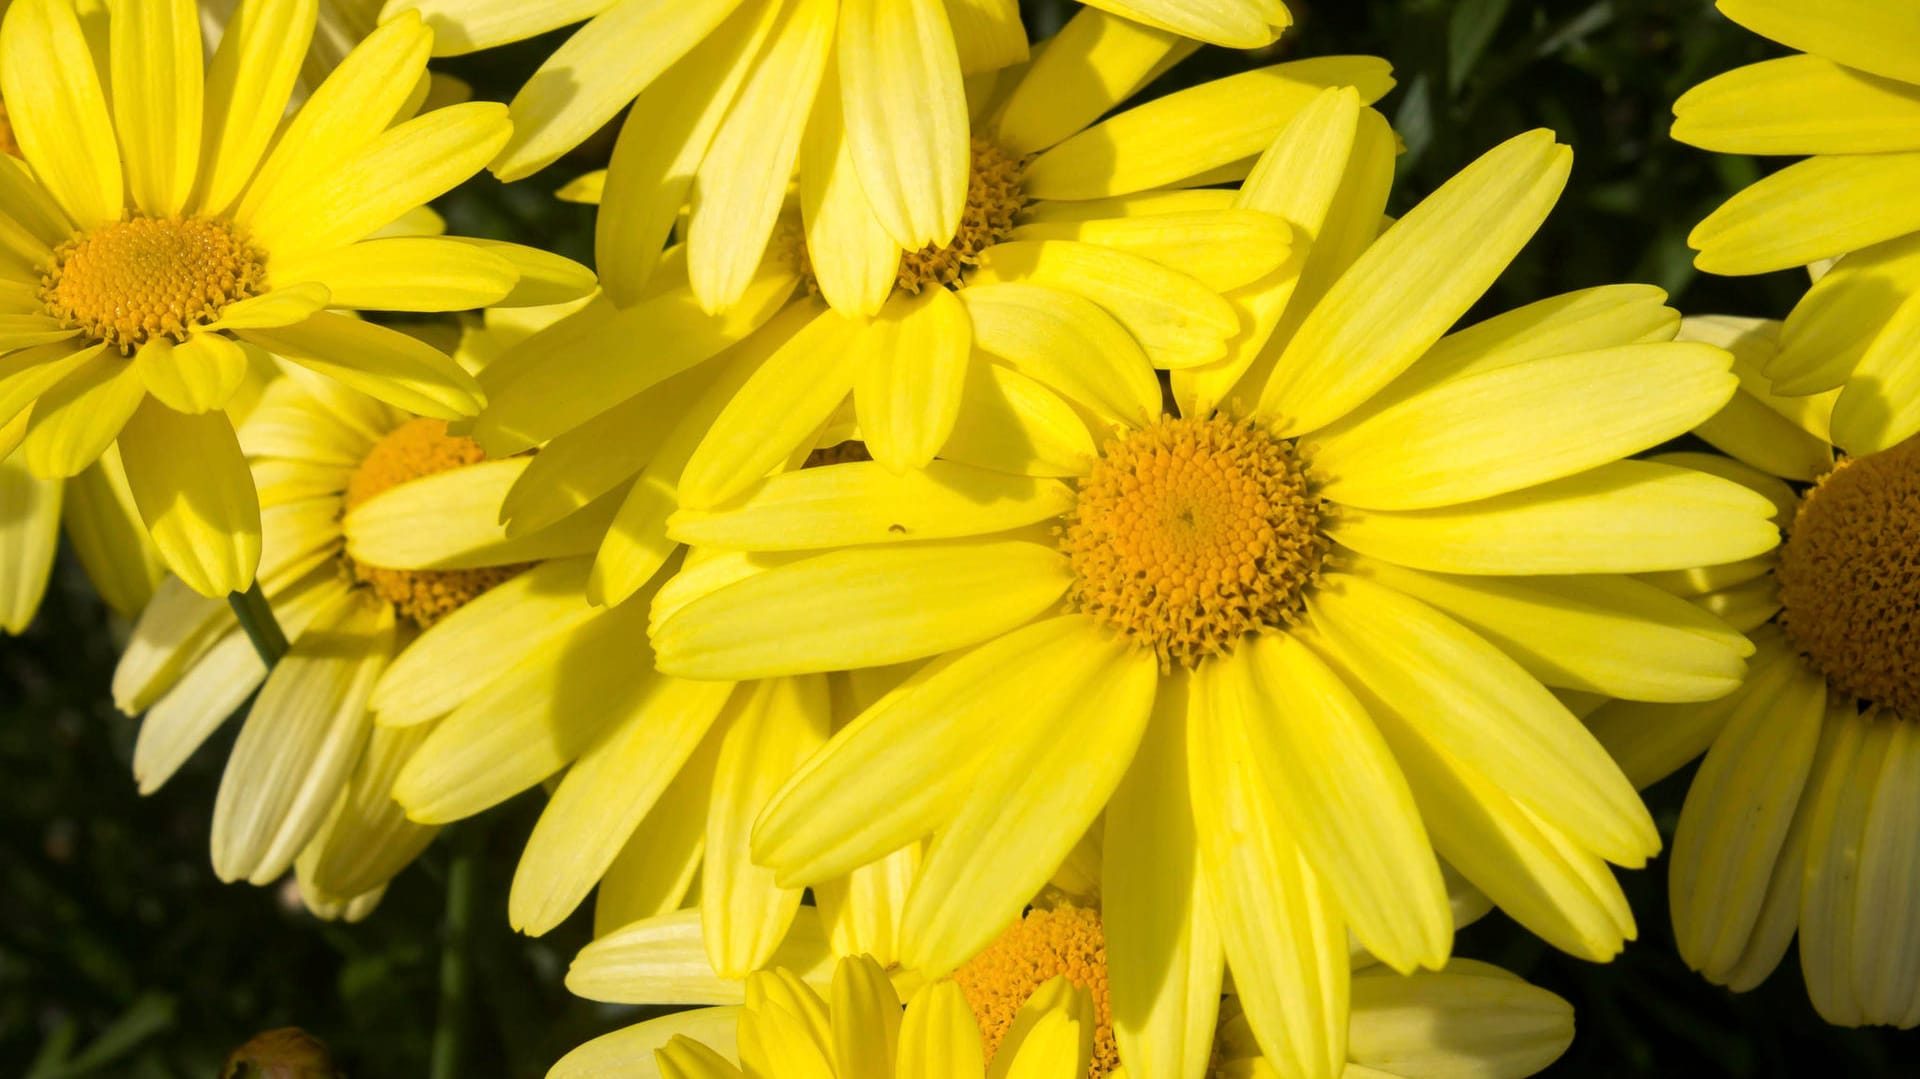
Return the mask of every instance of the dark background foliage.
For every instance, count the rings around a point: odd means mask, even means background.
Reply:
[[[353,1079],[424,1076],[435,1038],[450,865],[458,858],[476,870],[461,1041],[467,1076],[538,1077],[564,1050],[637,1014],[570,998],[559,979],[589,930],[581,916],[540,941],[507,933],[504,902],[515,859],[538,808],[538,792],[447,834],[358,927],[316,923],[282,890],[218,884],[206,858],[211,803],[236,724],[230,724],[161,793],[141,799],[129,778],[134,722],[115,713],[105,693],[120,636],[66,559],[38,623],[24,638],[0,642],[0,1073],[37,1079],[213,1077],[230,1049],[266,1028],[298,1023],[330,1042]],[[1576,150],[1573,179],[1555,215],[1482,306],[1490,312],[1577,287],[1635,279],[1664,286],[1683,310],[1781,316],[1805,283],[1796,273],[1723,280],[1694,272],[1684,238],[1694,222],[1767,166],[1685,148],[1666,138],[1670,102],[1699,79],[1780,51],[1723,20],[1704,0],[1292,0],[1298,26],[1261,56],[1207,49],[1165,78],[1155,93],[1289,56],[1372,52],[1393,60],[1400,86],[1382,104],[1407,144],[1392,210],[1404,210],[1485,149],[1528,127],[1548,125]],[[1839,1030],[1820,1023],[1807,1004],[1793,956],[1762,989],[1737,997],[1697,979],[1675,958],[1666,910],[1664,864],[1623,876],[1643,937],[1612,965],[1592,966],[1553,952],[1497,914],[1460,934],[1461,953],[1497,961],[1571,1000],[1580,1034],[1554,1076],[1908,1076],[1920,1071],[1920,1034]],[[574,174],[605,163],[605,134],[536,179],[506,188],[483,175],[441,202],[454,230],[545,244],[582,259],[591,256],[591,209],[554,202],[547,193]],[[559,38],[551,37],[448,64],[484,97],[506,99]],[[1027,0],[1033,35],[1049,34],[1075,7],[1066,0]],[[1648,792],[1669,837],[1690,772]]]

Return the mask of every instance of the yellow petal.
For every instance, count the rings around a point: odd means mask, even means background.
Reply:
[[[505,107],[493,102],[469,102],[435,110],[383,131],[351,157],[328,164],[305,182],[283,181],[270,196],[253,206],[247,220],[254,241],[278,258],[323,251],[363,239],[408,212],[449,191],[478,171],[506,140],[511,129]]]
[[[992,72],[1028,60],[1029,47],[1017,0],[943,0],[959,59],[960,70],[968,74]]]
[[[784,200],[815,95],[830,56],[835,20],[834,0],[797,0],[782,6],[766,48],[756,60],[699,165],[691,193],[687,231],[688,269],[693,291],[706,311],[722,311],[741,300],[756,273]]]
[[[597,1038],[572,1050],[549,1070],[549,1079],[602,1079],[608,1075],[629,1076],[635,1079],[655,1079],[660,1075],[654,1054],[683,1033],[689,1042],[735,1052],[735,1035],[740,1007],[692,1009],[671,1014],[623,1028]]]
[[[216,598],[248,588],[261,558],[261,516],[251,476],[228,417],[220,411],[191,416],[175,412],[148,398],[134,411],[120,435],[120,448],[129,486],[152,539],[170,569],[199,594]]]
[[[842,116],[840,78],[836,67],[829,66],[811,116],[801,149],[800,190],[807,254],[822,296],[838,311],[869,317],[879,312],[894,288],[902,249],[878,219],[859,178]]]
[[[853,395],[862,437],[874,460],[896,473],[926,466],[945,444],[959,414],[971,350],[971,335],[967,309],[947,288],[929,288],[917,296],[895,298],[853,338]]]
[[[1709,273],[1743,275],[1796,267],[1920,230],[1920,210],[1901,194],[1920,182],[1920,152],[1821,156],[1798,162],[1771,174],[1734,195],[1694,228],[1687,242],[1699,252],[1694,265]]]
[[[1746,487],[1687,469],[1640,461],[1617,461],[1562,480],[1460,506],[1404,512],[1344,510],[1326,529],[1339,543],[1390,562],[1438,572],[1493,575],[1639,572],[1720,564],[1764,553],[1777,543],[1772,503]]]
[[[1853,944],[1854,983],[1867,1021],[1911,1028],[1920,1020],[1920,988],[1916,988],[1916,974],[1920,972],[1920,934],[1910,916],[1920,898],[1920,862],[1910,842],[1920,821],[1920,742],[1912,723],[1895,724],[1863,831],[1856,898],[1858,927]]]
[[[994,471],[1033,476],[1084,476],[1096,454],[1096,445],[1087,423],[1069,402],[1039,382],[1005,365],[978,362],[970,364],[960,412],[942,454],[948,459]]]
[[[205,73],[206,111],[194,203],[201,211],[220,212],[231,206],[249,182],[280,123],[314,31],[318,0],[282,0],[236,5]]]
[[[1187,681],[1183,672],[1161,680],[1149,725],[1128,771],[1107,805],[1100,886],[1114,1033],[1123,1057],[1141,1074],[1203,1075],[1213,1050],[1225,959],[1200,864],[1189,783]]]
[[[176,215],[188,201],[199,162],[203,103],[203,63],[197,5],[188,0],[123,0],[110,4],[111,85],[115,126],[121,140],[127,181],[134,203],[149,216]]]
[[[1073,618],[1074,631],[1051,644],[1052,666],[1048,685],[1021,685],[1029,704],[1019,722],[1001,734],[954,817],[935,833],[902,919],[903,957],[908,965],[931,973],[952,970],[986,947],[1019,914],[1097,817],[1132,760],[1151,713],[1159,671],[1155,656],[1083,618]]]
[[[509,538],[499,520],[500,503],[526,467],[527,458],[500,461],[486,461],[417,478],[384,490],[348,512],[341,522],[348,555],[364,564],[396,569],[456,569],[527,562],[589,554],[597,547],[618,504],[619,492],[613,492],[553,526]]]
[[[1833,405],[1831,423],[1833,442],[1856,457],[1896,446],[1920,429],[1920,362],[1915,362],[1915,349],[1920,346],[1920,300],[1909,297],[1883,326],[1866,351]]]
[[[969,166],[968,122],[960,63],[942,0],[841,0],[837,50],[847,142],[857,174],[876,218],[901,248],[911,251],[952,240],[967,198]]]
[[[994,637],[1021,625],[1055,602],[1069,583],[1063,556],[1053,549],[1029,542],[976,540],[844,549],[775,568],[687,604],[652,633],[660,669],[685,677],[739,679],[890,664],[933,655]]]
[[[275,260],[273,271],[276,280],[287,282],[316,282],[328,288],[332,306],[402,311],[450,311],[489,306],[505,298],[514,288],[519,277],[512,263],[482,247],[439,237],[411,237],[369,240]]]
[[[1856,979],[1854,957],[1861,930],[1859,892],[1862,842],[1894,734],[1893,724],[1869,721],[1849,707],[1837,718],[1831,710],[1827,720],[1839,726],[1822,768],[1818,787],[1807,800],[1807,843],[1800,912],[1799,947],[1802,971],[1814,1009],[1829,1023],[1856,1026],[1868,1020]]]
[[[1875,0],[1835,0],[1814,10],[1788,0],[1718,0],[1719,11],[1741,25],[1792,48],[1909,83],[1920,83],[1920,16],[1905,5],[1880,3]]]
[[[1373,691],[1407,713],[1406,701],[1420,700],[1418,725],[1436,744],[1465,761],[1535,813],[1612,862],[1635,867],[1659,849],[1660,839],[1642,802],[1590,733],[1539,683],[1499,649],[1423,603],[1364,579],[1340,575],[1315,592],[1309,604],[1315,623]]]
[[[941,1079],[983,1079],[985,1072],[981,1034],[964,994],[956,981],[942,980],[923,985],[904,1010],[899,1034],[897,1075],[937,1077]]]
[[[1338,424],[1315,437],[1314,472],[1323,479],[1323,495],[1337,503],[1376,509],[1410,510],[1455,504],[1501,494],[1578,473],[1681,436],[1716,413],[1732,397],[1739,382],[1729,371],[1731,357],[1725,350],[1699,343],[1654,343],[1550,358],[1455,379],[1353,424]],[[1521,429],[1530,433],[1517,442],[1511,434]]]
[[[1064,239],[1000,243],[983,252],[969,280],[984,284],[1015,282],[1043,286],[1088,298],[1106,310],[1134,336],[1155,367],[1178,368],[1209,362],[1225,354],[1225,342],[1239,331],[1239,319],[1227,302],[1194,278],[1141,257],[1117,250]]]
[[[1338,903],[1306,862],[1272,788],[1258,775],[1251,741],[1253,717],[1221,698],[1214,685],[1224,662],[1196,671],[1189,708],[1189,758],[1200,853],[1236,993],[1269,1066],[1288,1079],[1330,1079],[1339,1075],[1346,1051],[1349,974],[1346,934]]]
[[[776,870],[781,881],[800,885],[837,877],[920,839],[954,816],[972,791],[974,778],[1009,726],[1007,716],[1027,717],[1043,706],[1049,715],[1072,706],[1059,692],[1062,648],[1075,641],[1088,648],[1079,616],[1067,615],[1020,628],[952,659],[929,664],[842,729],[823,751],[801,766],[764,813],[754,838],[754,859]]]
[[[83,228],[122,218],[124,208],[122,163],[99,74],[73,5],[65,0],[25,0],[9,10],[0,30],[0,94],[8,103],[8,117],[15,139],[39,180],[73,220]]]
[[[41,478],[64,479],[77,474],[101,456],[146,396],[137,358],[132,361],[108,350],[43,394],[35,404],[20,454],[30,470]]]
[[[738,1004],[746,1001],[746,985],[739,979],[722,978],[714,973],[706,957],[700,912],[696,909],[684,909],[629,924],[584,946],[572,963],[566,979],[567,990],[587,999],[615,1003]],[[810,984],[824,987],[829,985],[836,957],[828,950],[822,925],[812,907],[802,907],[789,933],[770,965],[786,969]]]
[[[1849,254],[1811,286],[1789,315],[1780,332],[1778,352],[1760,365],[1775,391],[1784,394],[1811,394],[1840,387],[1850,376],[1865,353],[1920,284],[1920,235],[1905,236]]]
[[[406,6],[417,10],[434,33],[434,56],[441,57],[461,55],[518,41],[588,19],[616,5],[619,0],[554,0],[530,6],[517,0],[406,0]]]
[[[39,397],[76,372],[91,365],[106,350],[104,344],[81,347],[69,341],[57,341],[0,355],[0,424],[8,424],[24,414]],[[24,432],[26,423],[22,419],[19,431]]]
[[[257,698],[231,754],[215,804],[212,831],[213,865],[222,880],[267,884],[281,876],[321,824],[349,776],[372,726],[364,704],[393,645],[394,624],[388,607],[359,592],[348,592],[315,619],[275,668]]]
[[[892,1073],[902,1019],[901,1003],[884,969],[870,956],[848,956],[839,962],[832,985],[831,1017],[835,1074],[842,1076],[871,1076],[882,1079]]]
[[[582,752],[563,777],[529,837],[516,869],[508,900],[509,921],[514,929],[532,936],[544,935],[567,917],[596,884],[632,833],[700,745],[734,688],[727,683],[698,683],[641,675],[650,685],[639,705]]]
[[[1261,153],[1294,115],[1328,86],[1355,85],[1365,104],[1381,98],[1393,85],[1387,62],[1373,58],[1333,56],[1281,64],[1218,79],[1164,96],[1120,113],[1059,143],[1036,158],[1029,167],[1024,189],[1031,198],[1076,200],[1128,193],[1167,185]]]
[[[1246,209],[1228,209],[1216,211],[1193,211],[1121,218],[1060,221],[1022,225],[1014,230],[1009,240],[1072,240],[1127,251],[1188,274],[1210,288],[1222,292],[1243,286],[1273,271],[1285,261],[1291,246],[1291,227],[1279,216]]]
[[[302,322],[329,304],[331,296],[325,286],[312,282],[301,282],[282,287],[227,305],[221,312],[219,318],[201,328],[204,333],[219,330],[271,329],[289,326]]]
[[[1260,412],[1280,420],[1286,433],[1305,433],[1341,417],[1409,367],[1474,303],[1543,222],[1566,182],[1572,153],[1542,129],[1518,136],[1485,154],[1400,218],[1334,283],[1290,341],[1260,397]]]
[[[718,740],[709,734],[641,821],[632,830],[624,845],[601,875],[594,899],[594,935],[601,938],[630,923],[679,910],[686,902],[700,870]],[[696,920],[694,949],[704,967],[704,950]],[[799,930],[790,930],[789,941]]]
[[[1482,1074],[1508,1076],[1533,1075],[1562,1055],[1574,1039],[1574,1009],[1567,1001],[1495,967],[1460,958],[1443,970],[1400,977],[1377,970],[1357,973],[1352,984],[1352,1018],[1349,1040],[1349,1059],[1359,1065],[1377,1065],[1383,1074],[1410,1075]]]
[[[738,0],[703,0],[687,3],[663,4],[626,0],[613,5],[564,42],[516,95],[511,105],[514,136],[491,167],[503,182],[521,179],[540,170],[594,133],[640,92],[722,23],[739,4]]]
[[[749,844],[754,822],[795,770],[827,740],[831,715],[824,676],[764,680],[742,688],[733,698],[724,721],[728,724],[716,764],[707,827],[701,889],[701,904],[708,959],[722,977],[743,977],[772,959],[796,915],[803,889],[778,885],[774,871],[749,860]]]
[[[12,636],[24,632],[35,616],[47,584],[58,540],[63,482],[34,477],[19,460],[0,459],[0,631]]]
[[[142,347],[132,364],[147,391],[173,410],[193,415],[227,407],[248,373],[249,360],[243,347],[221,333],[193,333],[186,341],[176,345],[166,338],[155,338]]]
[[[1047,148],[1075,133],[1122,102],[1168,64],[1191,51],[1194,46],[1171,32],[1146,26],[1088,7],[1078,11],[1038,53],[1008,97],[996,121],[998,140],[1012,153],[1024,156]]]
[[[1755,671],[1754,684],[1735,707],[1692,780],[1674,837],[1669,883],[1676,943],[1688,966],[1718,980],[1739,961],[1746,948],[1813,763],[1826,703],[1825,681],[1797,663],[1771,663]]]
[[[304,889],[310,885],[333,895],[357,896],[382,889],[432,842],[440,829],[410,822],[390,795],[389,788],[400,767],[425,736],[426,730],[401,731],[375,726],[344,791],[324,825],[295,863]]]
[[[471,375],[444,354],[417,339],[396,330],[336,314],[320,312],[295,325],[266,329],[245,329],[238,332],[243,339],[377,399],[416,414],[451,420],[477,414],[482,403],[479,387]]]
[[[1094,303],[1070,292],[1030,285],[972,283],[958,294],[970,318],[974,346],[1020,373],[1043,383],[1075,402],[1117,422],[1144,427],[1161,409],[1160,391],[1145,353],[1120,323]]]
[[[1913,85],[1856,71],[1814,55],[1794,55],[1740,67],[1690,88],[1674,105],[1675,120],[1671,133],[1676,140],[1718,152],[1750,154],[1835,154],[1919,150],[1920,92]]]
[[[1258,48],[1271,44],[1279,32],[1291,24],[1291,18],[1284,4],[1273,1],[1254,3],[1243,0],[1141,0],[1091,0],[1093,5],[1151,25],[1161,26],[1186,36],[1231,48]]]
[[[1740,658],[1753,652],[1749,641],[1685,600],[1632,578],[1598,575],[1512,578],[1442,576],[1366,559],[1354,570],[1449,613],[1495,645],[1548,685],[1635,699],[1658,701],[1706,701],[1723,696],[1738,686],[1745,671]]]
[[[1734,356],[1734,371],[1741,388],[1722,410],[1699,427],[1697,434],[1725,453],[1772,476],[1781,476],[1809,482],[1831,469],[1833,460],[1830,425],[1834,394],[1810,398],[1780,395],[1762,372],[1778,353],[1779,322],[1718,316],[1688,318],[1681,333],[1685,339],[1702,340],[1730,350]]]

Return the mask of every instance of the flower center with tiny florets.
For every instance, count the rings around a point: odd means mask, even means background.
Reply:
[[[1118,1055],[1113,1032],[1104,931],[1098,911],[1066,905],[1052,910],[1033,909],[952,976],[963,992],[981,1030],[986,1057],[990,1061],[1028,998],[1054,977],[1064,975],[1070,983],[1088,991],[1093,998],[1097,1019],[1093,1060],[1088,1079],[1102,1079],[1118,1067]]]
[[[265,291],[265,258],[235,225],[213,217],[168,218],[138,217],[99,225],[61,244],[43,273],[39,296],[48,315],[128,355],[155,336],[184,342],[191,328],[216,320],[226,306]]]
[[[445,420],[416,418],[399,426],[376,443],[349,479],[344,499],[345,509],[349,511],[388,489],[414,479],[478,463],[486,458],[480,446],[472,439],[447,434]],[[354,580],[367,585],[399,615],[410,619],[424,629],[494,587],[529,568],[529,563],[455,570],[395,570],[360,563],[341,552],[342,565]],[[421,527],[431,527],[433,522],[423,521]]]
[[[1790,642],[1834,688],[1909,719],[1920,719],[1920,436],[1885,451],[1844,462],[1803,496],[1776,570],[1783,610],[1779,620]]]
[[[971,139],[970,178],[966,205],[954,239],[943,245],[934,245],[902,255],[897,273],[896,289],[916,294],[928,286],[956,287],[965,269],[977,263],[981,253],[1005,238],[1014,229],[1016,216],[1026,203],[1022,185],[1022,161],[993,141],[977,135]]]
[[[1164,668],[1176,663],[1192,667],[1205,657],[1228,651],[1243,635],[1292,623],[1328,552],[1328,541],[1319,533],[1320,508],[1292,442],[1274,437],[1251,422],[1217,416],[1205,419],[1164,418],[1149,426],[1114,438],[1080,484],[1075,506],[1067,515],[1060,541],[1074,571],[1068,604],[1157,653]]]

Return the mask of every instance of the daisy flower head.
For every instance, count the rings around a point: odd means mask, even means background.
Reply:
[[[482,397],[472,377],[439,351],[407,335],[328,308],[430,311],[547,300],[532,293],[585,292],[592,276],[571,263],[512,245],[438,237],[376,237],[379,231],[471,175],[505,142],[511,125],[500,106],[475,102],[417,114],[432,33],[414,17],[399,18],[362,43],[281,128],[282,114],[316,21],[313,0],[248,0],[209,61],[202,58],[197,6],[187,0],[108,4],[100,67],[73,0],[18,0],[0,25],[0,85],[25,167],[0,168],[7,241],[0,267],[0,453],[16,453],[37,477],[78,475],[117,443],[134,504],[169,568],[197,592],[220,596],[249,586],[261,553],[259,503],[225,407],[268,352],[420,415],[454,418],[478,412]]]
[[[739,303],[771,237],[791,178],[825,198],[842,226],[885,235],[889,247],[916,250],[953,241],[969,201],[970,155],[967,80],[1028,59],[1028,43],[1015,0],[633,0],[527,4],[489,0],[389,0],[387,14],[416,9],[440,32],[439,46],[448,53],[484,48],[588,19],[530,80],[511,105],[516,132],[492,167],[503,180],[521,179],[557,159],[632,103],[609,167],[597,230],[597,262],[611,296],[623,305],[635,301],[684,205],[693,291],[710,311]],[[1198,5],[1150,0],[1101,0],[1108,36],[1119,49],[1186,48],[1184,34],[1245,48],[1268,44],[1290,19],[1281,0],[1234,0]]]
[[[1655,290],[1626,285],[1553,298],[1447,335],[1549,213],[1571,164],[1548,131],[1528,132],[1490,151],[1380,233],[1388,171],[1371,167],[1392,136],[1368,122],[1352,89],[1327,89],[1294,117],[1246,182],[1253,200],[1322,238],[1294,280],[1259,295],[1264,338],[1174,384],[1178,415],[1143,393],[1110,414],[1112,435],[1062,479],[999,473],[955,462],[919,474],[914,498],[881,465],[851,463],[775,475],[723,505],[676,512],[669,533],[689,543],[741,551],[733,572],[663,586],[652,625],[656,664],[673,676],[734,679],[933,660],[846,727],[780,793],[755,827],[754,856],[790,885],[831,876],[931,836],[900,930],[907,966],[950,971],[1012,920],[1104,812],[1109,948],[1163,964],[1118,1010],[1139,1015],[1178,1005],[1169,977],[1215,994],[1223,954],[1260,1043],[1286,1074],[1337,1075],[1347,1008],[1346,931],[1398,970],[1445,963],[1452,927],[1435,851],[1527,927],[1574,954],[1606,960],[1634,930],[1607,863],[1639,866],[1660,841],[1631,784],[1548,686],[1659,700],[1710,699],[1737,683],[1745,641],[1687,603],[1621,575],[1758,556],[1777,542],[1771,503],[1738,484],[1687,469],[1621,458],[1686,432],[1726,403],[1736,387],[1723,349],[1671,340],[1679,322]],[[1155,387],[1138,357],[1099,369],[1103,385]],[[1055,383],[1029,398],[1044,407],[1074,392]]]
[[[985,167],[955,244],[913,252],[809,203],[806,183],[780,243],[761,263],[742,302],[717,315],[703,310],[690,284],[692,243],[671,248],[634,305],[599,302],[526,342],[481,376],[490,401],[472,435],[496,455],[546,445],[543,460],[503,509],[511,528],[546,522],[644,469],[611,540],[595,573],[595,600],[618,603],[646,582],[665,556],[664,519],[678,504],[712,505],[738,494],[773,469],[802,461],[843,413],[873,458],[897,474],[925,465],[936,456],[1045,475],[1069,474],[1095,450],[1093,436],[1068,405],[1024,413],[1013,402],[1041,400],[1047,380],[1066,380],[1106,410],[1158,409],[1150,368],[1202,368],[1232,362],[1244,303],[1260,311],[1293,288],[1293,225],[1229,190],[1187,190],[1185,185],[1242,177],[1284,124],[1329,86],[1353,86],[1356,102],[1374,101],[1393,85],[1385,62],[1369,57],[1333,57],[1281,64],[1183,90],[1091,124],[1178,56],[1171,43],[1113,38],[1114,17],[1091,11],[1079,14],[1020,78],[987,99],[994,118],[979,128]],[[1368,175],[1391,173],[1392,135],[1378,114],[1366,109]],[[1343,231],[1380,208],[1345,203],[1332,216]],[[871,317],[818,302],[844,288]],[[1131,376],[1094,386],[1085,377],[1116,366]],[[633,431],[678,431],[659,445]],[[818,225],[824,238],[802,251],[802,236]]]
[[[372,706],[380,691],[448,646],[485,657],[493,674],[512,668],[532,646],[527,633],[508,630],[507,612],[555,614],[526,599],[577,575],[582,541],[563,526],[510,542],[500,534],[493,508],[525,461],[488,461],[472,441],[448,433],[446,420],[409,414],[314,373],[293,369],[269,388],[240,433],[264,507],[260,586],[290,644],[269,672],[227,605],[168,577],[136,625],[112,683],[116,704],[128,714],[143,715],[132,766],[143,793],[162,786],[227,717],[253,698],[223,775],[214,810],[211,844],[214,869],[222,879],[268,884],[294,868],[309,906],[323,914],[369,911],[390,879],[428,844],[438,828],[408,820],[389,792],[401,768],[432,729],[431,721],[376,726]],[[433,512],[419,516],[393,495],[424,498]],[[414,695],[449,692],[443,683],[403,684]],[[465,692],[484,692],[489,679],[468,677]]]
[[[1920,461],[1920,438],[1863,457],[1836,454],[1828,424],[1845,392],[1793,397],[1777,394],[1760,370],[1780,347],[1781,324],[1753,319],[1688,319],[1688,334],[1734,348],[1743,391],[1700,432],[1730,457],[1699,461],[1774,501],[1787,538],[1776,552],[1754,559],[1711,565],[1656,580],[1751,633],[1755,647],[1746,684],[1724,699],[1692,704],[1609,703],[1589,717],[1594,729],[1638,784],[1649,785],[1705,752],[1680,814],[1671,856],[1669,901],[1681,958],[1711,980],[1740,992],[1755,987],[1780,964],[1797,933],[1801,970],[1817,1013],[1836,1025],[1920,1026],[1920,768]]]
[[[736,1005],[685,1012],[614,1032],[578,1048],[549,1071],[551,1079],[631,1072],[653,1063],[662,1075],[737,1075],[736,1062],[752,1075],[787,1074],[764,1067],[772,1044],[785,1045],[784,1064],[819,1059],[819,1076],[870,1074],[993,1076],[1052,1073],[1057,1054],[1061,1075],[1081,1079],[1158,1073],[1161,1061],[1119,1056],[1108,957],[1099,911],[1089,907],[1034,908],[948,978],[927,982],[893,973],[869,956],[819,957],[807,966],[755,972],[735,995]],[[1564,1053],[1573,1036],[1572,1010],[1563,1000],[1495,966],[1456,959],[1442,971],[1403,976],[1365,962],[1356,971],[1347,1071],[1409,1079],[1465,1074],[1511,1079],[1533,1075]],[[1191,1031],[1172,1032],[1176,1074],[1218,1077],[1264,1073],[1269,1067],[1235,997],[1190,1000]],[[603,985],[620,959],[598,941],[577,958],[569,985],[583,972],[590,992]],[[870,1024],[896,1057],[848,1052],[864,1035],[847,1024]],[[769,1039],[783,1015],[769,1004],[783,996],[788,1015],[805,1020],[804,1037]],[[860,1071],[861,1063],[885,1064],[892,1058],[900,1071]],[[1055,1042],[1055,1049],[1040,1051],[1036,1036]],[[900,997],[911,1000],[902,1017]],[[694,1061],[715,1071],[692,1070]]]
[[[1857,0],[1809,5],[1782,0],[1719,0],[1717,7],[1733,21],[1799,52],[1733,70],[1693,88],[1675,103],[1674,138],[1717,152],[1805,157],[1744,188],[1698,225],[1690,237],[1700,269],[1723,274],[1750,274],[1838,260],[1795,307],[1764,372],[1773,390],[1787,396],[1843,390],[1831,414],[1832,443],[1855,455],[1886,449],[1920,431],[1920,364],[1912,341],[1920,318],[1920,212],[1910,194],[1920,179],[1920,9],[1904,0]]]

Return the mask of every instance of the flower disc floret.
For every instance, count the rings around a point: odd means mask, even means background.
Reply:
[[[977,263],[982,253],[1011,234],[1017,215],[1026,204],[1022,180],[1022,161],[991,139],[976,135],[971,140],[970,175],[967,199],[956,235],[950,242],[903,254],[897,272],[896,289],[917,295],[925,287],[955,287],[966,269]]]
[[[377,442],[350,477],[343,502],[348,512],[386,490],[408,481],[478,463],[485,459],[485,453],[473,439],[448,434],[444,420],[416,418],[400,425]],[[448,570],[405,570],[384,568],[358,562],[343,552],[340,557],[347,572],[355,580],[368,586],[399,615],[410,619],[421,628],[425,629],[487,591],[526,570],[527,564]]]
[[[61,245],[44,271],[39,296],[50,316],[128,354],[156,336],[183,342],[192,328],[215,321],[227,306],[265,291],[265,258],[233,223],[210,217],[135,217],[90,228]]]
[[[1301,610],[1305,591],[1317,577],[1329,545],[1319,530],[1321,507],[1293,445],[1250,422],[1216,416],[1204,419],[1168,418],[1111,440],[1080,487],[1060,538],[1074,573],[1067,600],[1074,607],[1156,653],[1164,666],[1195,666],[1202,658],[1228,651],[1243,635],[1290,624]]]
[[[1776,571],[1783,608],[1780,620],[1791,643],[1834,688],[1908,718],[1920,719],[1920,436],[1880,453],[1844,461],[1803,497]]]
[[[986,1058],[991,1060],[1029,997],[1059,975],[1092,995],[1097,1019],[1093,1060],[1088,1079],[1102,1079],[1118,1068],[1118,1053],[1113,1032],[1104,931],[1098,910],[1063,905],[1055,909],[1033,909],[998,937],[994,942],[955,972],[954,980],[960,987],[981,1030]]]

